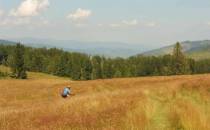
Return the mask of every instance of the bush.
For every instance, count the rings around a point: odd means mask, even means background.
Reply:
[[[0,78],[4,78],[8,76],[8,74],[0,71]]]

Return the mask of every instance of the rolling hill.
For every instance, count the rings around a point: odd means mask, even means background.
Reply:
[[[142,46],[138,45],[130,45],[126,43],[108,42],[83,42],[67,40],[57,40],[43,39],[23,38],[24,39],[19,39],[8,41],[10,40],[1,40],[0,38],[0,44],[15,45],[13,44],[17,43],[12,41],[19,41],[25,45],[27,46],[39,48],[42,47],[52,48],[55,47],[60,48],[66,51],[77,52],[85,53],[93,55],[101,55],[109,57],[127,57],[138,54],[148,56],[159,56],[167,54],[171,54],[173,51],[174,45],[172,45],[149,51],[147,51],[143,53],[140,53],[144,50],[148,50],[149,47],[146,47],[142,48]],[[181,42],[181,44],[183,48],[184,53],[189,57],[197,60],[210,58],[210,40],[205,40],[201,41],[187,41]]]
[[[12,41],[6,40],[1,40],[0,38],[0,44],[11,45],[13,45],[17,43]]]
[[[52,47],[60,48],[66,51],[77,52],[84,53],[92,55],[102,55],[108,57],[128,57],[142,52],[145,50],[149,50],[150,48],[154,48],[153,49],[155,48],[147,45],[141,45],[129,43],[119,42],[100,42],[95,41],[91,42],[85,41],[65,40],[50,39],[30,38],[19,38],[17,39],[11,39],[11,41],[19,41],[27,46],[36,47],[41,47],[54,48]]]
[[[142,46],[135,44],[131,44],[120,42],[88,42],[69,40],[62,40],[48,39],[28,38],[20,38],[20,39],[0,40],[0,44],[14,44],[18,42],[20,42],[26,46],[38,48],[44,47],[49,48],[54,48],[54,47],[62,49],[66,51],[84,53],[92,55],[99,55],[109,57],[123,57],[125,58],[130,56],[135,55],[146,50],[150,50],[148,49],[152,47],[148,47],[144,46],[142,49]]]
[[[189,57],[197,60],[199,59],[203,59],[210,58],[210,40],[205,40],[203,41],[189,41],[181,42],[182,47],[185,54]],[[171,46],[167,46],[159,49],[157,49],[143,53],[142,54],[142,55],[151,56],[158,56],[167,54],[171,54],[173,51],[173,47],[174,47],[172,44]]]

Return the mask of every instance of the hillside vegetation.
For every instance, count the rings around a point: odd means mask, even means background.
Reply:
[[[68,78],[62,77],[60,77],[56,76],[43,73],[33,72],[27,72],[28,78],[29,79],[37,79],[35,80],[40,79],[66,79]],[[11,73],[11,69],[8,67],[1,65],[0,66],[0,72],[7,73],[5,74],[10,74]],[[8,77],[7,75],[6,79],[10,79],[9,75]]]
[[[152,47],[146,46],[144,44],[144,46],[136,44],[119,42],[98,42],[100,41],[94,42],[75,41],[73,40],[64,40],[48,39],[28,38],[18,38],[16,39],[12,39],[12,41],[5,40],[1,40],[0,38],[0,45],[1,43],[8,44],[15,44],[15,43],[11,41],[21,42],[26,46],[36,48],[44,48],[42,47],[51,48],[61,48],[66,51],[84,53],[92,55],[104,55],[107,57],[123,57],[125,58],[136,54],[145,50],[147,50]]]
[[[179,42],[175,44],[172,55],[166,55],[157,57],[153,56],[134,56],[127,58],[108,58],[101,56],[92,56],[85,54],[68,52],[55,48],[51,49],[41,48],[33,48],[25,47],[20,44],[14,46],[10,46],[0,45],[0,64],[11,67],[13,72],[9,75],[14,78],[26,79],[27,77],[26,71],[39,72],[46,73],[62,77],[68,77],[74,80],[91,80],[100,79],[117,78],[128,77],[151,76],[159,76],[174,75],[197,74],[210,73],[210,59],[200,60],[196,61],[193,59],[187,58],[182,51],[182,47]],[[1,77],[5,76],[0,76]]]
[[[181,44],[183,48],[184,53],[190,58],[192,58],[196,60],[206,59],[210,58],[210,40],[205,40],[201,41],[186,41],[181,43]],[[168,46],[161,48],[153,50],[143,53],[143,55],[150,56],[159,56],[168,54],[172,54],[173,50],[173,45],[169,46]]]
[[[39,73],[29,73],[29,80],[4,79],[0,80],[0,130],[7,130],[68,130],[72,129],[77,130],[91,130],[95,129],[102,130],[149,130],[210,130],[210,75],[181,76],[163,77],[131,78],[85,81],[72,81]],[[75,95],[67,99],[61,98],[60,93],[63,87],[68,85],[71,86]]]
[[[3,45],[15,45],[17,43],[12,41],[6,40],[4,40],[0,39],[0,44]]]

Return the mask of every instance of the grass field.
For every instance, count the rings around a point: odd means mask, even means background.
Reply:
[[[29,73],[29,80],[24,80],[4,79],[0,80],[0,130],[85,130],[210,130],[210,75],[183,76],[161,77],[135,78],[114,79],[106,80],[84,81],[71,81],[67,79],[38,73]],[[63,87],[69,85],[71,86],[75,95],[67,99],[61,98],[60,93]]]

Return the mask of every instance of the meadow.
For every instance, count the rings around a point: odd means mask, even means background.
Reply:
[[[0,79],[0,129],[3,130],[210,130],[210,75],[208,74],[203,75],[185,76],[157,77],[133,78],[129,78],[86,81],[73,81],[66,79],[40,73],[29,73],[29,79],[25,80],[5,79]],[[65,86],[71,86],[75,95],[65,99],[61,98],[60,93]]]

